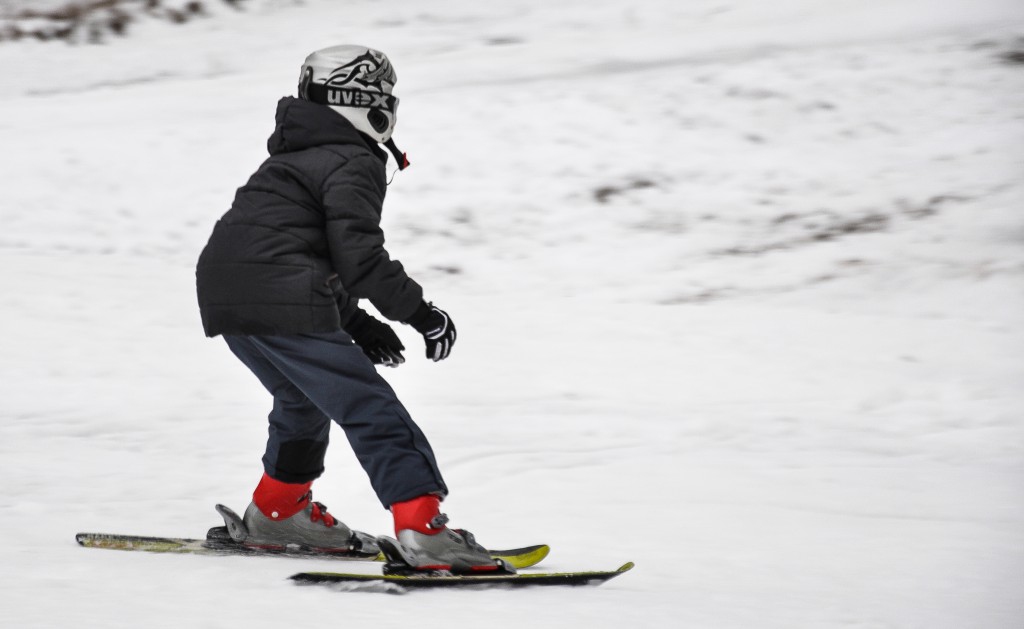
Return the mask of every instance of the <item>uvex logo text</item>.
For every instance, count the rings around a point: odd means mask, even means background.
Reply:
[[[318,85],[314,84],[309,86],[309,92],[310,100],[343,107],[357,107],[394,112],[395,104],[398,99],[389,94],[381,94],[373,92],[368,92],[357,89],[348,89],[341,87],[333,87],[329,85]]]

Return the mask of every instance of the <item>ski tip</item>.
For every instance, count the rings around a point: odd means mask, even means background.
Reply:
[[[615,571],[618,573],[623,573],[628,571],[635,567],[635,563],[631,561],[624,564]]]
[[[536,545],[522,548],[502,551],[490,551],[491,555],[496,559],[502,559],[517,569],[535,566],[545,559],[548,555],[551,548],[547,545]]]

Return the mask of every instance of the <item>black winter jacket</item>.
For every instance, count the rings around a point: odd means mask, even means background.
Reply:
[[[389,320],[406,321],[422,302],[422,289],[386,251],[380,221],[386,188],[384,152],[337,113],[325,106],[286,96],[278,103],[275,130],[268,142],[270,156],[236,194],[232,207],[217,223],[197,265],[197,293],[204,330],[209,337],[221,334],[280,334],[328,332],[340,329],[359,298],[366,298]]]

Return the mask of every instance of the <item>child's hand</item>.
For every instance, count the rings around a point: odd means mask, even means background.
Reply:
[[[390,326],[361,310],[357,310],[345,327],[346,331],[350,334],[373,364],[396,367],[406,361],[401,353],[405,348],[398,337]]]
[[[424,336],[426,347],[426,357],[436,362],[448,357],[456,339],[456,329],[449,315],[444,311],[429,303],[423,303],[410,319],[405,322],[413,327]]]

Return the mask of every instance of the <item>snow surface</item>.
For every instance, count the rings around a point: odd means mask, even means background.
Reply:
[[[0,301],[4,318],[0,367],[0,624],[6,627],[353,627],[1022,628],[1024,622],[1024,68],[1010,53],[1024,51],[1024,5],[1008,1],[845,0],[582,2],[307,2],[259,2],[181,26],[145,21],[102,47],[24,42],[0,46]],[[214,502],[243,508],[259,475],[269,398],[219,341],[203,338],[194,297],[194,261],[235,190],[262,160],[277,98],[292,91],[305,53],[346,40],[387,50],[398,71],[401,117],[396,138],[414,163],[391,184],[384,218],[391,250],[459,324],[460,339],[450,361],[424,361],[416,335],[402,328],[411,361],[386,375],[431,438],[452,489],[446,512],[492,547],[549,542],[547,569],[608,569],[633,559],[636,570],[600,588],[414,593],[399,597],[295,587],[284,577],[308,569],[376,570],[372,564],[151,555],[79,549],[76,531],[199,536],[217,521]],[[350,525],[384,534],[390,525],[339,432],[316,494]]]

